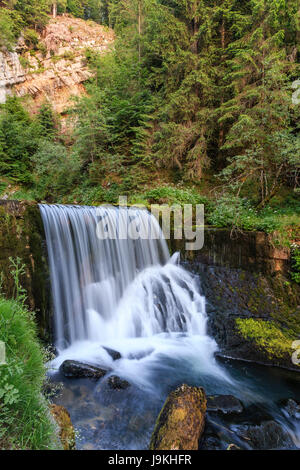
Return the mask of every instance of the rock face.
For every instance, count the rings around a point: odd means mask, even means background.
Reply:
[[[104,369],[88,364],[82,363],[77,361],[69,360],[65,360],[60,367],[60,369],[64,376],[70,378],[84,378],[99,379],[103,377],[108,371]]]
[[[190,387],[186,385],[183,385],[175,391],[170,393],[160,413],[156,423],[154,431],[151,438],[150,446],[150,450],[198,450],[199,444],[199,440],[203,433],[205,425],[206,403],[206,397],[203,389],[194,387]]]
[[[215,412],[225,414],[225,415],[230,414],[241,414],[244,409],[242,403],[235,397],[231,395],[218,395],[214,396],[207,396],[207,412]]]
[[[0,104],[5,103],[7,96],[11,94],[13,86],[20,83],[25,81],[26,74],[19,61],[19,56],[16,52],[0,51]]]
[[[3,281],[2,288],[5,295],[10,298],[14,295],[14,282],[11,272],[11,268],[9,258],[20,258],[21,263],[25,265],[25,275],[20,280],[27,293],[27,298],[26,302],[29,308],[36,312],[36,318],[40,337],[47,342],[51,339],[52,323],[52,317],[50,300],[51,298],[49,280],[49,272],[47,260],[44,229],[37,203],[0,200],[0,272],[3,273]]]
[[[18,96],[30,95],[34,101],[28,106],[34,113],[47,98],[52,103],[54,110],[58,113],[64,113],[71,103],[69,98],[85,93],[83,83],[92,76],[85,57],[86,50],[90,49],[96,52],[104,52],[111,46],[114,37],[112,31],[91,21],[87,22],[83,20],[64,15],[51,20],[40,37],[40,50],[31,50],[25,45],[24,40],[20,39],[15,52],[0,53],[0,102],[5,102],[6,96],[13,92]]]
[[[202,291],[207,300],[208,328],[209,334],[215,338],[220,348],[221,354],[228,357],[278,366],[299,371],[300,367],[292,363],[292,343],[300,337],[300,288],[281,273],[274,275],[250,272],[244,269],[237,269],[221,266],[210,266],[191,262],[188,267],[199,275]]]
[[[75,433],[74,428],[72,424],[70,416],[67,410],[63,406],[52,404],[50,408],[50,411],[54,418],[58,426],[59,430],[59,436],[62,446],[64,450],[75,450]]]

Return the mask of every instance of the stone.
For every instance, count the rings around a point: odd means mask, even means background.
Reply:
[[[122,357],[121,353],[113,349],[106,347],[103,346],[103,349],[106,350],[107,353],[111,356],[114,361],[121,359]]]
[[[73,425],[69,414],[67,410],[62,405],[50,404],[50,411],[54,419],[58,426],[59,431],[59,436],[62,446],[64,450],[75,450],[75,433]]]
[[[87,364],[77,361],[69,360],[65,360],[60,367],[60,370],[65,377],[72,378],[86,378],[99,379],[105,376],[108,370],[97,367],[93,365]]]
[[[150,446],[150,450],[198,450],[199,446],[199,441],[203,433],[205,425],[206,403],[206,397],[204,389],[195,387],[191,387],[183,385],[169,394],[159,415],[151,438]]]
[[[286,403],[285,410],[291,418],[298,419],[300,419],[300,404],[293,400],[294,399],[289,399]]]
[[[124,390],[130,387],[130,383],[125,380],[122,380],[120,377],[116,376],[110,376],[108,379],[108,383],[109,387],[115,390]]]
[[[243,412],[244,408],[241,402],[235,397],[231,395],[217,395],[213,396],[207,396],[207,412],[215,412],[225,414],[239,414]]]
[[[294,446],[290,436],[277,422],[273,421],[268,421],[256,426],[242,426],[239,431],[239,436],[246,441],[248,445],[254,449],[261,450],[273,450],[280,449],[293,448]]]
[[[230,444],[227,449],[229,451],[233,451],[242,450],[241,448],[234,444]]]

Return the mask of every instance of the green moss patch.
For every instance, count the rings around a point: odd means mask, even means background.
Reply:
[[[292,354],[292,342],[296,339],[289,330],[283,329],[279,329],[274,322],[270,321],[237,318],[236,323],[237,329],[244,339],[253,341],[258,348],[265,353],[266,353],[269,359],[282,359]]]

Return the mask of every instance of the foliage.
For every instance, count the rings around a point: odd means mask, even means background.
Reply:
[[[45,358],[43,350],[37,338],[36,328],[33,313],[28,311],[24,304],[24,292],[19,282],[19,276],[24,272],[24,267],[19,260],[11,260],[13,277],[16,282],[16,298],[12,300],[5,299],[0,294],[0,341],[4,342],[6,355],[4,364],[0,366],[0,449],[48,449],[56,447],[55,429],[49,414],[48,403],[42,395],[42,390],[46,372],[44,364]]]
[[[77,178],[78,178],[81,166],[81,162],[76,153],[68,153],[65,147],[59,143],[54,143],[47,140],[42,140],[36,153],[32,156],[31,160],[34,166],[35,174],[34,178],[36,198],[40,200],[53,197],[53,195],[58,194],[63,195],[69,192]]]
[[[294,281],[299,284],[300,284],[300,249],[297,247],[295,247],[292,252],[292,271],[291,276]]]
[[[21,17],[18,12],[9,10],[5,8],[0,8],[0,47],[5,47],[9,50],[12,50],[16,40],[21,31],[22,25],[22,21]]]

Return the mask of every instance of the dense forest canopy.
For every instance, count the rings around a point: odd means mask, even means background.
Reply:
[[[206,180],[218,196],[235,202],[234,210],[249,203],[255,210],[264,209],[281,190],[288,194],[294,208],[299,194],[300,146],[299,121],[300,105],[293,98],[293,84],[300,78],[300,13],[299,0],[217,0],[213,2],[202,0],[57,0],[10,0],[2,2],[0,18],[0,37],[3,46],[12,47],[21,31],[30,36],[30,31],[42,30],[55,6],[58,14],[67,13],[114,27],[116,35],[114,50],[102,56],[91,49],[86,49],[86,59],[96,76],[86,83],[87,95],[77,100],[69,114],[74,121],[68,136],[60,133],[58,121],[51,111],[51,106],[46,103],[35,118],[29,116],[17,99],[11,98],[2,106],[0,120],[0,144],[1,174],[34,189],[34,198],[46,199],[55,193],[58,198],[71,193],[74,200],[85,201],[81,194],[88,194],[86,201],[115,200],[118,194],[148,191],[162,182],[186,188],[192,186],[199,194]]]

